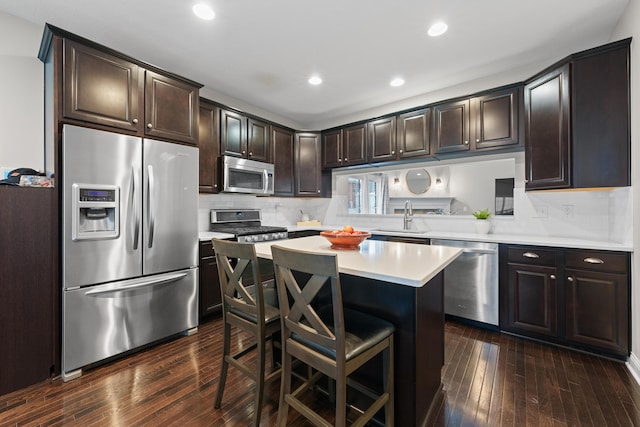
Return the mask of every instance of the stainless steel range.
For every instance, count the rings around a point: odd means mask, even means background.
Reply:
[[[261,225],[261,211],[258,209],[246,209],[242,210],[228,209],[210,210],[210,231],[233,234],[238,242],[256,242],[285,239],[289,236],[286,227],[265,226]]]

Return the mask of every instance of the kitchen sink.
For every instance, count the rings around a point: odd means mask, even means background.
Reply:
[[[423,234],[428,232],[428,230],[412,230],[392,229],[373,229],[370,231],[375,232],[381,232],[396,233],[417,234]]]

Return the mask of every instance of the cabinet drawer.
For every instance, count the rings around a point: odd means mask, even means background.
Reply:
[[[508,258],[510,262],[524,263],[528,264],[545,265],[556,265],[556,251],[552,249],[533,247],[509,247],[508,252]]]
[[[567,268],[574,268],[586,270],[595,270],[605,272],[627,273],[627,254],[621,253],[594,251],[574,250],[567,250],[565,256],[565,260]]]
[[[209,240],[204,242],[200,242],[200,258],[214,256],[215,254],[212,244]]]

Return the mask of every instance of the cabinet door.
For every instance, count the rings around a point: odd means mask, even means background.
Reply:
[[[579,188],[626,186],[631,185],[630,176],[631,157],[630,128],[630,93],[629,47],[628,43],[623,43],[617,47],[598,54],[579,59],[572,63],[571,74],[571,139],[576,143],[572,155],[572,187]]]
[[[368,144],[369,162],[379,162],[396,160],[396,117],[390,117],[373,121],[368,123]]]
[[[146,70],[145,75],[145,135],[156,138],[178,141],[196,145],[198,141],[199,89],[176,79]]]
[[[268,123],[257,120],[256,119],[248,118],[247,123],[247,132],[248,136],[247,145],[247,158],[253,160],[266,162],[270,162],[270,143],[269,127]]]
[[[514,88],[507,90],[481,96],[472,99],[472,121],[474,129],[472,140],[476,149],[480,149],[513,145],[519,144],[518,123],[518,110],[519,88]]]
[[[139,107],[142,108],[143,90],[140,79],[140,69],[136,64],[68,40],[64,40],[64,84],[63,111],[64,117],[113,127],[130,131],[139,131]]]
[[[271,125],[271,131],[272,151],[271,158],[274,164],[274,194],[280,196],[294,196],[294,132],[287,129]]]
[[[221,155],[227,155],[246,158],[247,154],[247,138],[246,131],[247,127],[246,122],[246,118],[242,115],[238,113],[221,109],[220,112],[220,141]]]
[[[295,179],[296,185],[295,192],[296,196],[311,196],[320,197],[322,188],[321,163],[321,151],[320,134],[312,133],[296,133],[295,156]]]
[[[322,133],[322,165],[323,169],[329,169],[342,166],[342,130],[339,129]]]
[[[218,172],[218,162],[220,150],[219,143],[219,108],[214,105],[201,100],[199,109],[200,113],[199,122],[199,135],[198,139],[199,157],[199,193],[219,193],[218,181],[219,177]]]
[[[199,287],[199,319],[221,311],[222,305],[222,301],[217,264],[212,245],[210,242],[200,242]]]
[[[569,90],[569,66],[568,64],[527,84],[524,89],[525,105],[525,147],[526,189],[566,188],[571,186],[571,167],[570,158],[571,152],[569,126],[570,109]]]
[[[397,143],[398,157],[402,159],[407,158],[427,156],[430,154],[429,135],[430,109],[422,109],[397,116]]]
[[[463,151],[468,151],[470,148],[469,139],[470,103],[469,98],[440,105],[433,107],[433,132],[432,141],[435,154]]]
[[[556,281],[556,267],[540,266],[508,263],[508,313],[507,324],[503,325],[503,329],[519,332],[530,332],[551,337],[557,337],[557,304]]]
[[[566,339],[572,342],[586,345],[628,356],[629,350],[629,291],[628,278],[626,274],[605,273],[590,271],[566,269]]]
[[[367,127],[366,123],[352,126],[343,129],[342,150],[342,165],[347,166],[365,164],[367,161],[367,139],[366,137]]]

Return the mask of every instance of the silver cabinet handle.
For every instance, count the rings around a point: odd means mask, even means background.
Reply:
[[[404,153],[403,152],[402,148],[400,151],[399,149],[400,154]]]
[[[149,217],[148,242],[148,248],[151,248],[153,245],[154,236],[155,220],[155,197],[156,197],[154,193],[155,189],[155,180],[152,165],[148,165],[148,191],[147,196]]]
[[[594,264],[602,264],[606,263],[602,259],[593,257],[588,257],[583,260],[585,263]]]
[[[249,156],[252,156],[253,155],[252,152],[249,152]]]
[[[242,154],[246,154],[246,150],[242,150]]]
[[[131,121],[135,124],[139,123],[138,122],[138,119],[136,118],[135,118]]]
[[[134,251],[138,249],[139,240],[140,232],[140,210],[139,206],[140,200],[139,202],[137,194],[138,184],[138,173],[137,175],[136,170],[132,165],[131,176],[131,201],[134,211],[134,226],[133,247]]]
[[[550,279],[555,280],[556,278],[557,277],[553,274],[551,274],[550,277]]]
[[[574,282],[574,278],[570,276],[568,278],[567,276],[567,281],[570,282]]]
[[[348,158],[345,157],[344,160],[346,163],[348,160]]]
[[[152,129],[153,127],[152,123],[148,123],[147,126],[148,129]]]
[[[110,287],[106,289],[100,289],[88,291],[85,295],[89,296],[106,294],[110,293],[134,290],[150,286],[177,281],[187,276],[187,273],[175,273],[163,277],[150,279],[146,278],[133,280],[129,283],[116,287]]]
[[[469,143],[466,139],[464,142],[464,145],[468,145]]]
[[[322,191],[318,189],[317,192],[318,193],[320,193]]]
[[[531,252],[526,252],[522,254],[523,257],[533,259],[538,259],[539,257],[539,255],[535,253]]]
[[[524,181],[525,185],[527,183],[529,183],[529,181],[530,180],[526,179]]]
[[[477,137],[476,142],[480,142],[480,139],[478,138]]]
[[[391,154],[395,154],[395,150],[393,150],[392,149]]]

